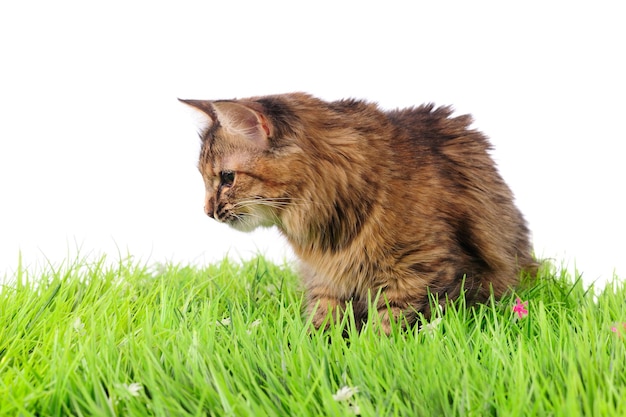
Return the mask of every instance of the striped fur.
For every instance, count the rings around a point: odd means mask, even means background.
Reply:
[[[520,270],[532,271],[536,266],[531,254],[528,229],[521,214],[514,204],[512,193],[500,176],[489,154],[490,144],[483,134],[470,128],[471,116],[452,116],[451,108],[429,105],[385,112],[372,103],[356,100],[325,102],[302,92],[237,100],[207,101],[182,100],[210,117],[202,133],[202,146],[199,168],[206,185],[205,211],[211,217],[246,232],[260,226],[276,226],[290,243],[301,262],[302,276],[308,297],[307,310],[317,328],[327,325],[329,319],[337,319],[348,304],[352,305],[358,326],[367,319],[368,297],[376,298],[384,332],[390,332],[390,321],[402,317],[405,323],[413,324],[420,313],[430,317],[429,293],[443,302],[464,293],[469,302],[486,301],[492,291],[498,297],[517,284]]]

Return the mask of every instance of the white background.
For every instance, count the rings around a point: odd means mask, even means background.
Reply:
[[[626,73],[626,15],[619,2],[477,2],[293,2],[190,1],[7,2],[0,4],[0,275],[14,271],[20,251],[25,264],[34,267],[48,261],[57,264],[80,249],[81,255],[133,256],[148,263],[168,261],[201,264],[222,258],[226,253],[247,258],[259,250],[278,262],[291,256],[275,230],[242,235],[206,218],[203,213],[203,186],[195,165],[199,145],[193,116],[176,98],[230,98],[301,90],[328,99],[355,97],[379,102],[385,109],[431,102],[454,105],[459,113],[473,113],[477,127],[489,135],[496,149],[494,155],[532,229],[537,254],[583,271],[585,282],[610,279],[614,270],[625,277],[624,169]]]

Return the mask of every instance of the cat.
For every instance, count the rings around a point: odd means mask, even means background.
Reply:
[[[275,225],[290,244],[301,263],[301,274],[306,292],[306,311],[316,328],[327,328],[331,321],[340,321],[350,304],[359,330],[367,320],[369,307],[374,299],[382,330],[388,334],[399,319],[402,327],[414,325],[422,314],[427,320],[436,301],[442,306],[463,294],[469,303],[488,301],[491,293],[498,298],[517,284],[521,272],[535,270],[527,223],[514,203],[512,192],[501,178],[489,153],[491,146],[485,135],[469,127],[473,121],[470,115],[453,116],[451,107],[428,105],[384,112],[374,103],[353,99],[327,102],[302,92],[242,99],[209,101],[180,100],[205,115],[199,163],[206,190],[204,210],[208,216],[243,232]]]

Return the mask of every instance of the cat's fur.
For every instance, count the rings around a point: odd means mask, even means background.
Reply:
[[[484,135],[469,127],[473,120],[468,115],[453,117],[450,107],[435,107],[431,104],[402,110],[382,111],[375,104],[351,99],[327,103],[302,92],[237,100],[204,101],[181,100],[208,115],[202,138],[199,168],[206,185],[205,211],[207,215],[240,230],[248,231],[260,226],[275,225],[286,238],[301,261],[303,281],[307,291],[307,308],[316,327],[326,326],[332,310],[336,320],[351,302],[358,326],[367,318],[368,297],[376,298],[383,330],[389,332],[392,319],[403,317],[406,323],[414,323],[421,312],[430,317],[430,293],[443,304],[447,298],[455,300],[463,291],[469,302],[487,300],[491,291],[498,297],[517,284],[520,271],[534,269],[528,229],[520,212],[513,203],[512,193],[499,175],[489,154],[490,144]]]

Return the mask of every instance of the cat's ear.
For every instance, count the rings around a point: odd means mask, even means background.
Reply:
[[[196,110],[199,110],[198,114],[202,117],[199,123],[202,131],[206,132],[217,122],[218,118],[211,101],[207,101],[201,100],[196,100],[178,99],[179,101],[188,105]]]
[[[259,111],[252,108],[256,105],[253,102],[248,105],[230,101],[216,101],[188,100],[178,99],[182,102],[200,111],[204,117],[203,124],[203,130],[207,131],[218,122],[224,129],[243,137],[258,147],[266,149],[269,145],[268,139],[272,134],[272,128],[270,123],[266,117]]]
[[[260,112],[246,105],[237,102],[225,101],[218,101],[212,103],[217,118],[224,129],[243,137],[257,146],[263,148],[267,148],[269,144],[268,139],[271,135],[271,125],[265,116]]]

